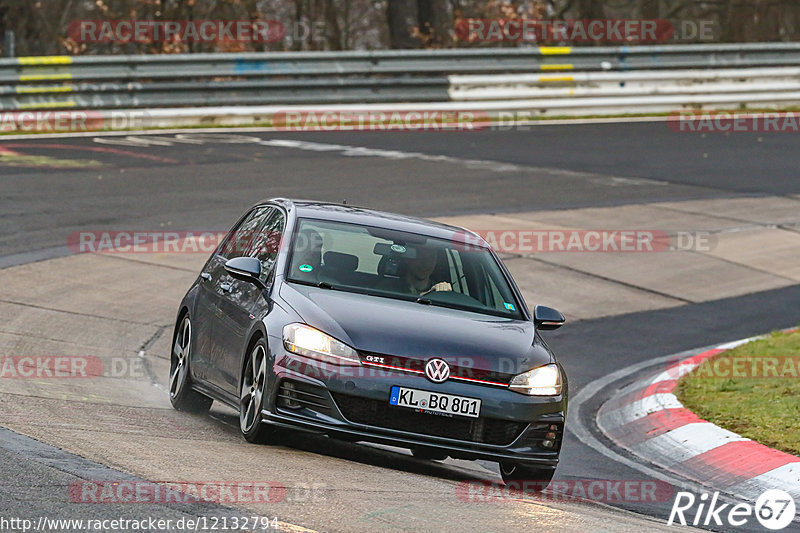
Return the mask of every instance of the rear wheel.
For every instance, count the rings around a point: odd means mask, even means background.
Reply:
[[[191,379],[189,369],[190,354],[192,347],[192,324],[189,316],[187,313],[182,319],[173,343],[171,358],[169,390],[171,403],[176,410],[200,414],[208,411],[213,403],[212,399],[193,390],[191,386]]]
[[[262,420],[261,414],[267,379],[267,360],[266,343],[262,337],[253,345],[244,363],[243,376],[240,392],[240,429],[245,439],[252,443],[265,443],[274,439],[275,429]]]
[[[555,469],[546,469],[520,465],[520,464],[501,462],[500,467],[501,474],[503,479],[506,484],[514,482],[531,482],[526,486],[526,490],[533,490],[537,492],[543,491],[549,484],[554,476]]]

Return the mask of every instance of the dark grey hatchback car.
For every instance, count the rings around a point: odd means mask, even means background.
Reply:
[[[353,441],[368,441],[409,448],[415,456],[428,459],[460,458],[498,461],[504,480],[538,480],[543,487],[553,477],[563,437],[567,403],[567,376],[538,331],[561,327],[565,317],[551,308],[537,306],[531,314],[506,268],[484,240],[464,229],[413,218],[344,205],[275,199],[257,204],[237,222],[208,261],[180,305],[173,336],[169,390],[175,409],[204,413],[215,399],[239,410],[241,431],[249,442],[269,442],[284,428],[295,428]]]

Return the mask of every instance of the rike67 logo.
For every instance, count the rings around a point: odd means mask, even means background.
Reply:
[[[674,501],[667,524],[671,525],[675,524],[697,526],[723,525],[739,527],[749,523],[753,517],[765,528],[772,530],[782,530],[792,523],[796,514],[796,507],[795,502],[791,495],[785,491],[778,489],[769,489],[761,494],[753,506],[749,503],[740,503],[733,505],[729,503],[719,503],[719,491],[712,494],[704,493],[697,497],[689,492],[678,492]]]

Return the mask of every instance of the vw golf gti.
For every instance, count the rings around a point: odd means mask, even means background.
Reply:
[[[348,440],[382,443],[410,449],[415,456],[427,459],[461,458],[497,461],[504,480],[534,480],[546,485],[554,474],[564,433],[568,391],[565,373],[539,332],[560,327],[565,321],[560,312],[540,305],[530,311],[506,268],[490,246],[473,232],[420,219],[344,205],[274,198],[254,206],[236,223],[207,262],[180,304],[173,336],[169,391],[175,409],[203,413],[217,400],[238,410],[243,437],[251,442],[270,442],[288,427]]]

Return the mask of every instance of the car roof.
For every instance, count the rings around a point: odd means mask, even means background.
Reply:
[[[465,238],[469,234],[470,242],[490,247],[478,234],[464,228],[440,223],[425,219],[376,210],[352,205],[316,201],[281,198],[272,198],[261,203],[268,203],[279,204],[288,210],[295,209],[298,218],[308,218],[365,225],[414,233],[444,239],[451,239],[456,234],[462,234]]]

